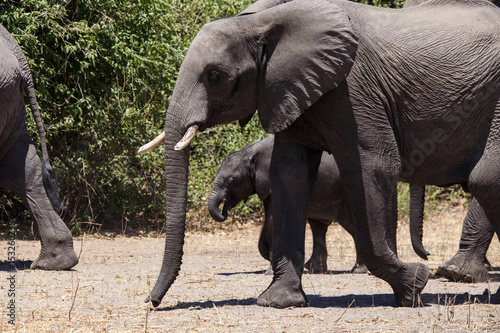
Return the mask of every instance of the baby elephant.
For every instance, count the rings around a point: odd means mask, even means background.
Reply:
[[[264,203],[265,219],[259,241],[259,251],[266,260],[270,260],[271,255],[272,233],[271,195],[269,173],[274,137],[269,137],[262,140],[257,140],[240,151],[228,155],[222,163],[216,175],[214,187],[208,202],[208,209],[213,219],[219,222],[225,221],[229,210],[236,206],[240,201],[246,201],[248,197],[256,193]],[[311,257],[305,264],[305,268],[314,273],[322,273],[327,271],[327,251],[325,238],[328,227],[331,221],[337,221],[354,239],[355,229],[348,205],[345,199],[341,178],[333,156],[323,152],[317,178],[311,196],[308,211],[308,219],[313,235],[313,252]],[[418,255],[425,259],[429,253],[424,250],[422,243],[422,216],[424,200],[424,186],[411,186],[412,213],[417,215],[410,218],[410,225],[412,237],[412,244]],[[395,226],[388,226],[387,234],[391,248],[396,252]],[[368,270],[358,255],[352,273],[364,273]],[[222,213],[218,210],[221,203],[224,203]]]

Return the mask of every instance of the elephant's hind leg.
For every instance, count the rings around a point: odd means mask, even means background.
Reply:
[[[476,281],[486,280],[488,276],[486,270],[487,261],[485,255],[494,233],[500,234],[500,163],[499,158],[495,147],[486,150],[481,159],[476,165],[469,178],[468,186],[473,195],[473,200],[469,212],[475,219],[471,221],[469,226],[465,225],[463,226],[469,230],[466,234],[462,233],[461,246],[465,242],[468,246],[468,255],[473,257],[465,259],[475,261],[475,266],[481,272],[480,276],[477,272],[473,276]]]
[[[463,224],[462,233],[458,252],[449,260],[438,267],[438,274],[454,281],[473,282],[483,282],[488,280],[488,264],[486,258],[486,254],[494,233],[493,227],[486,216],[484,210],[479,204],[476,198],[473,199]]]
[[[41,161],[36,152],[36,150],[27,133],[14,145],[14,146],[0,163],[0,183],[8,189],[13,191],[21,197],[29,210],[37,224],[41,240],[41,251],[39,256],[31,265],[31,269],[60,270],[68,269],[78,264],[78,258],[74,252],[72,235],[67,227],[53,208],[51,203],[46,193],[42,177]]]

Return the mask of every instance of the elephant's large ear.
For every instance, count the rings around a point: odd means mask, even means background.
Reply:
[[[347,76],[353,64],[357,47],[357,39],[352,29],[349,17],[340,7],[325,0],[295,0],[246,16],[254,21],[260,31],[258,44],[261,48],[261,57],[258,61],[259,70],[258,111],[263,128],[270,133],[276,133],[286,128],[325,93],[337,87]]]

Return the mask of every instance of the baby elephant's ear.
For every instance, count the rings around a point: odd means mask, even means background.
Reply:
[[[337,87],[347,76],[353,64],[357,47],[357,39],[352,29],[349,17],[340,7],[325,0],[293,0],[250,15],[260,33],[261,57],[258,64],[260,75],[258,86],[258,110],[262,125],[267,132],[276,133],[286,128],[325,93]]]

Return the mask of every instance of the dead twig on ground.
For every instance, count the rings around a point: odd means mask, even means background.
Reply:
[[[71,321],[71,313],[73,309],[75,303],[76,297],[78,291],[79,285],[79,280],[77,280],[77,284],[75,292],[73,298],[71,306],[69,311],[68,316],[69,321]]]
[[[353,299],[349,305],[344,311],[341,315],[335,322],[335,324],[339,324],[338,323],[343,316],[344,316],[347,311],[355,301],[355,299]]]

